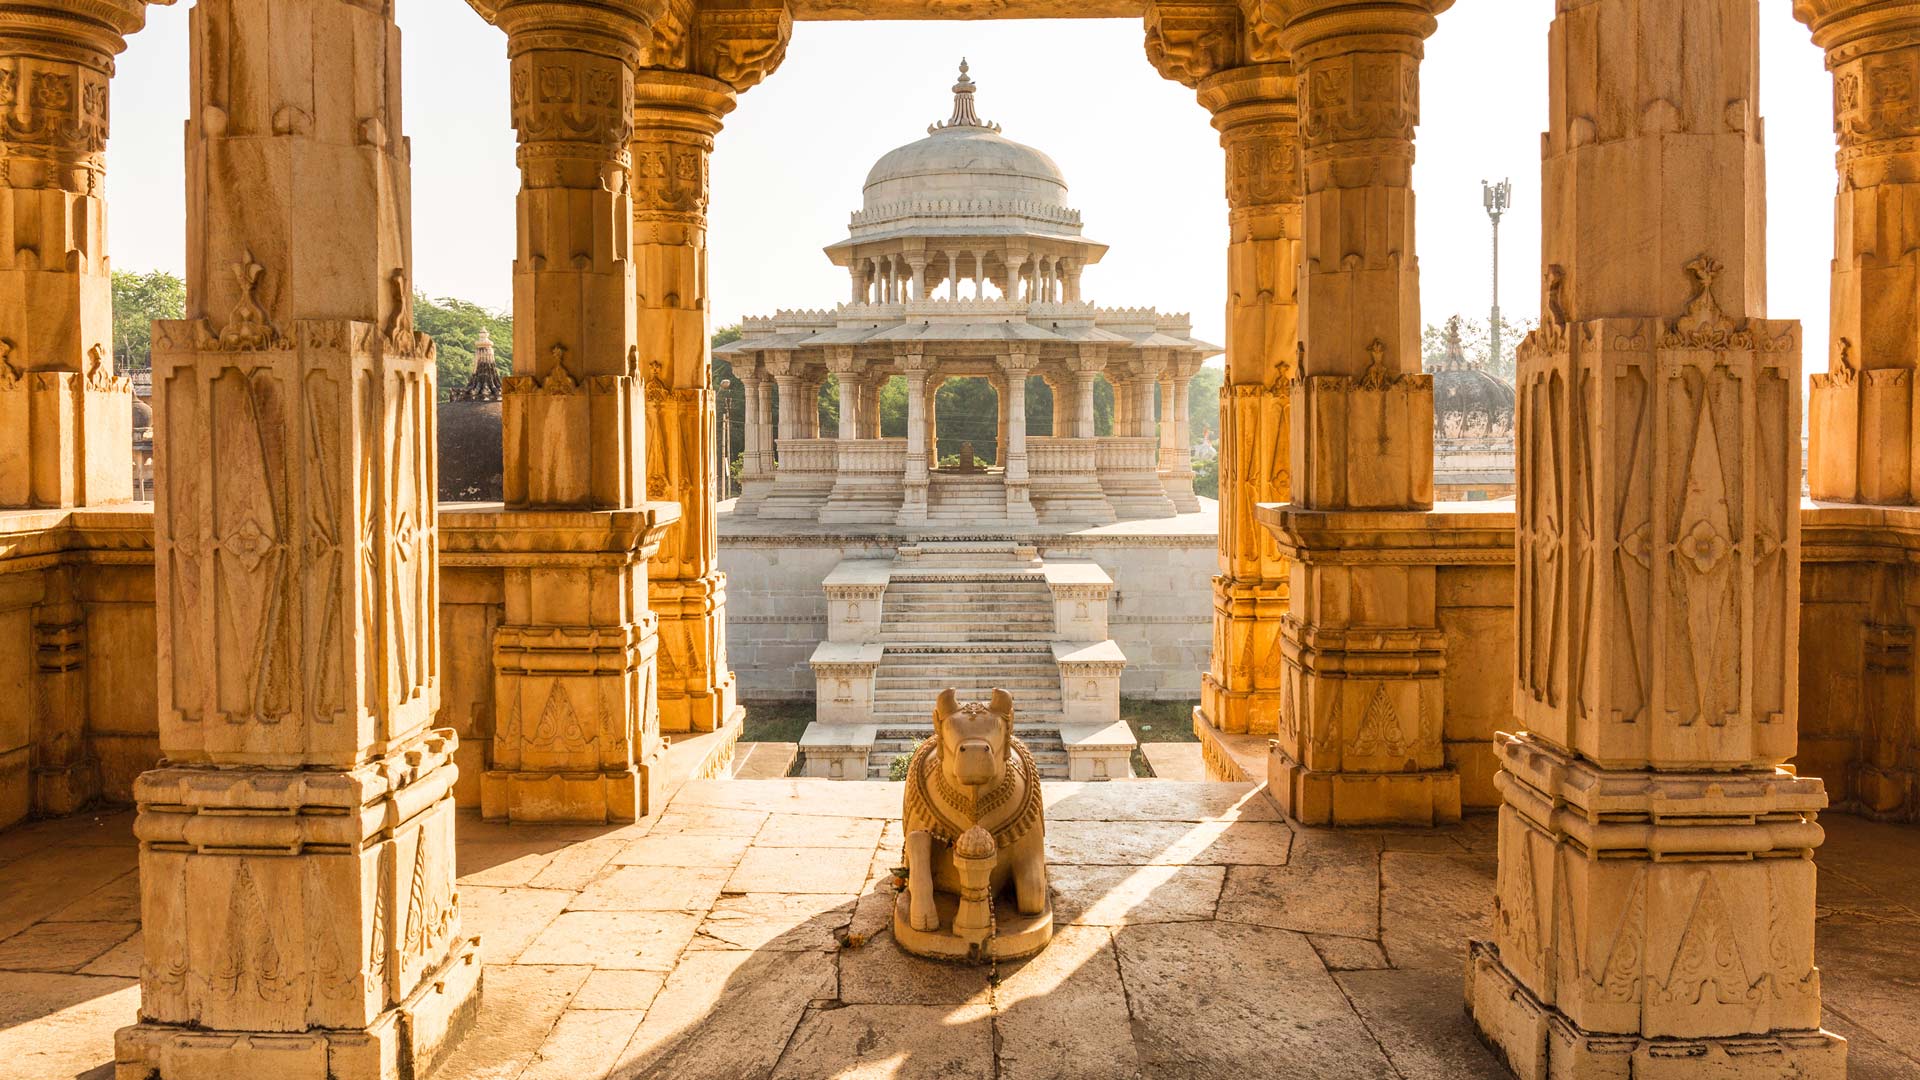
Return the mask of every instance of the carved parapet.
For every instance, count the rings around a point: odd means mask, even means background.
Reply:
[[[1518,723],[1608,768],[1740,766],[1787,761],[1795,746],[1799,537],[1798,506],[1799,326],[1787,321],[1690,323],[1684,316],[1677,324],[1653,319],[1600,320],[1530,337],[1521,349],[1518,387],[1520,491],[1518,497]]]
[[[453,735],[426,731],[382,756],[345,771],[165,768],[143,774],[136,784],[145,949],[141,971],[141,1020],[116,1036],[116,1064],[127,1074],[189,1075],[238,1069],[244,1075],[304,1073],[366,1080],[422,1076],[473,1019],[481,974],[476,939],[462,934],[460,898],[454,884]]]

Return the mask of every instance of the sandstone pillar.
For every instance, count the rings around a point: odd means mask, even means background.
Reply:
[[[401,120],[400,40],[388,6],[336,0],[272,6],[242,0],[201,0],[190,14],[193,59],[186,155],[189,320],[155,324],[156,499],[155,537],[161,767],[135,780],[144,951],[139,1022],[116,1036],[118,1077],[291,1076],[367,1080],[425,1076],[477,1009],[478,941],[463,935],[454,875],[454,734],[430,728],[439,703],[433,342],[412,329],[407,148]],[[288,50],[286,41],[357,41],[355,48]]]
[[[1026,397],[1027,381],[1035,366],[1035,358],[1023,351],[1016,350],[999,358],[1005,376],[1003,392],[1004,474],[1008,521],[1014,524],[1035,524],[1037,519],[1030,498],[1030,483],[1026,443]]]
[[[621,821],[646,813],[663,782],[664,747],[656,706],[657,617],[648,609],[647,558],[678,511],[674,504],[648,501],[647,427],[662,422],[647,409],[634,310],[631,189],[637,187],[628,150],[636,53],[650,29],[636,19],[596,8],[557,8],[534,0],[500,0],[481,8],[506,31],[511,72],[511,118],[519,138],[518,245],[514,267],[515,341],[520,373],[503,381],[504,492],[508,510],[522,514],[553,554],[506,572],[506,613],[493,641],[497,723],[490,766],[482,781],[482,808],[487,818],[520,821]]]
[[[938,429],[937,417],[937,394],[946,377],[938,375],[929,375],[926,396],[926,432],[929,470],[938,469],[940,458],[937,433]]]
[[[777,422],[779,439],[797,439],[806,437],[801,426],[804,412],[802,401],[802,381],[798,373],[791,370],[791,362],[784,359],[775,359],[768,362],[778,391],[779,403]]]
[[[1753,0],[1601,0],[1560,10],[1550,35],[1553,111],[1543,145],[1544,324],[1519,349],[1517,721],[1521,734],[1496,736],[1502,804],[1494,940],[1473,945],[1467,999],[1480,1034],[1525,1077],[1701,1076],[1841,1078],[1845,1043],[1820,1029],[1820,981],[1813,954],[1817,812],[1827,801],[1821,782],[1778,767],[1794,755],[1797,723],[1799,324],[1765,318],[1764,165],[1758,104],[1757,7]]]
[[[1835,254],[1832,264],[1830,353],[1826,372],[1812,376],[1810,392],[1808,483],[1814,498],[1881,504],[1912,504],[1920,486],[1920,458],[1914,454],[1915,369],[1920,366],[1920,224],[1905,212],[1920,196],[1920,172],[1913,144],[1920,131],[1911,74],[1920,58],[1920,14],[1905,6],[1858,0],[1795,0],[1794,15],[1811,26],[1833,75],[1839,182],[1835,211]]]
[[[1278,654],[1247,658],[1278,672],[1280,696],[1268,783],[1294,817],[1312,823],[1433,823],[1459,817],[1459,777],[1444,756],[1442,683],[1445,641],[1437,625],[1435,555],[1419,534],[1432,501],[1432,389],[1421,365],[1412,168],[1422,44],[1452,0],[1294,0],[1268,5],[1299,82],[1301,179],[1298,366],[1289,383],[1290,504],[1262,517],[1291,567]],[[1223,453],[1236,471],[1248,465],[1239,423],[1249,406],[1234,405]]]
[[[901,526],[911,528],[925,523],[928,501],[929,443],[931,432],[928,384],[929,366],[923,354],[910,353],[900,358],[899,364],[905,377],[907,394],[906,438],[907,442],[902,506],[896,522]]]
[[[131,382],[113,371],[110,267],[107,256],[104,155],[109,125],[109,81],[125,36],[144,26],[146,0],[102,0],[80,5],[9,5],[0,9],[0,81],[9,123],[0,126],[0,150],[7,167],[0,175],[0,216],[8,225],[0,253],[0,509],[74,506],[124,501],[132,496]]]
[[[843,441],[851,441],[858,438],[857,426],[858,398],[857,364],[851,347],[834,347],[828,349],[827,361],[829,370],[835,377],[838,408],[838,423],[837,438]]]

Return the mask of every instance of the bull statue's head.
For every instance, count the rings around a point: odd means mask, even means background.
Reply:
[[[948,688],[938,698],[933,715],[935,734],[941,752],[942,766],[951,782],[972,787],[990,785],[1000,779],[1009,755],[1013,733],[1014,707],[1011,695],[1003,689],[995,689],[989,702],[959,703],[954,689]]]

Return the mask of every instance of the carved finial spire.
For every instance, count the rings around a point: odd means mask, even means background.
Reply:
[[[953,113],[948,121],[929,126],[929,133],[948,128],[983,128],[998,132],[1001,127],[997,124],[990,124],[980,120],[974,107],[974,96],[976,85],[969,76],[969,65],[964,56],[960,62],[958,78],[952,89],[955,97]]]

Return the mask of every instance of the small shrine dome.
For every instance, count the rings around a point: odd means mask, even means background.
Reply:
[[[1459,338],[1459,321],[1457,317],[1448,322],[1445,357],[1432,368],[1436,436],[1442,438],[1512,438],[1515,428],[1516,392],[1513,386],[1466,358]]]

